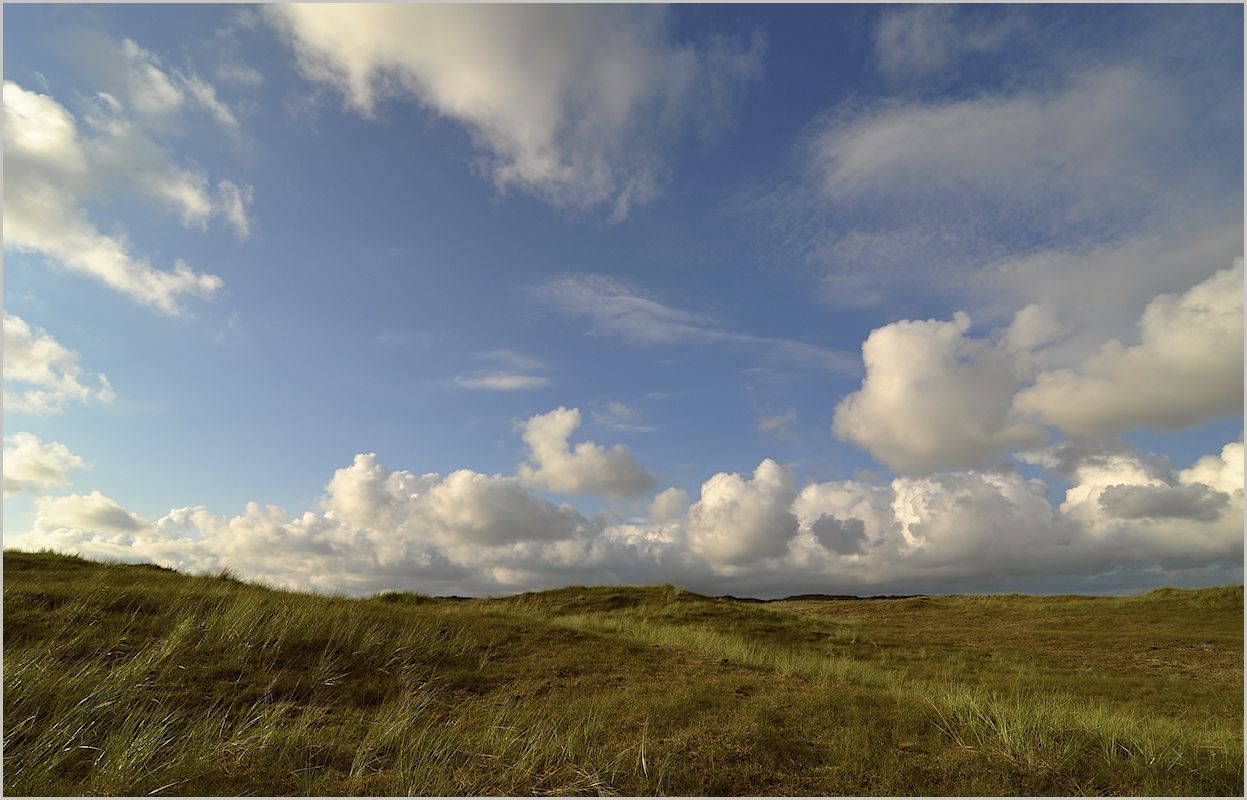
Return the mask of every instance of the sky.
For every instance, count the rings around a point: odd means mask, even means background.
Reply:
[[[771,597],[800,593],[1123,592],[1243,582],[1243,12],[1241,6],[448,6],[6,5],[4,12],[4,545],[237,574],[277,586],[361,595],[389,589],[484,596],[576,584],[675,584],[700,592]]]

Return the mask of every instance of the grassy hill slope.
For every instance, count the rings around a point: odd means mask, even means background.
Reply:
[[[6,794],[332,794],[680,794],[1241,794],[1243,789],[1243,588],[1159,591],[1133,598],[970,596],[866,600],[804,598],[764,603],[711,599],[668,587],[573,588],[497,599],[447,600],[402,593],[357,600],[273,591],[224,577],[191,577],[154,567],[102,564],[57,555],[4,552],[4,790]]]

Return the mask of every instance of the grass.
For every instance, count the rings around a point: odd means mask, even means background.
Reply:
[[[1132,598],[994,596],[851,600],[801,599],[764,603],[707,598],[669,587],[581,587],[495,599],[451,600],[403,592],[359,600],[275,591],[222,576],[188,576],[157,568],[97,563],[60,555],[4,552],[4,792],[21,795],[460,795],[615,794],[638,795],[1005,795],[1028,794],[1241,795],[1243,788],[1243,596],[1241,587],[1156,592]]]

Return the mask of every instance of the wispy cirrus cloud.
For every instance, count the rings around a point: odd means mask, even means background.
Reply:
[[[1214,66],[1242,44],[1224,30],[1225,14],[1120,13],[1081,28],[1059,14],[1054,20],[1019,7],[1006,12],[952,7],[910,7],[883,10],[876,32],[876,57],[882,68],[922,81],[923,90],[841,102],[813,118],[795,148],[798,172],[751,207],[771,226],[775,243],[809,263],[825,301],[842,307],[970,301],[976,318],[987,310],[1003,320],[1028,303],[1073,301],[1081,321],[1094,325],[1107,307],[1114,324],[1129,326],[1144,304],[1159,292],[1179,289],[1206,275],[1205,267],[1242,255],[1241,142],[1241,82]],[[972,60],[977,74],[970,88],[944,84],[931,70],[947,77]]]
[[[449,384],[457,388],[496,391],[522,391],[548,386],[551,381],[548,376],[536,373],[547,371],[548,367],[541,359],[509,349],[497,349],[476,352],[471,355],[475,360],[493,363],[494,369],[477,369],[461,372],[450,379]]]
[[[669,12],[656,7],[592,6],[309,5],[269,6],[267,17],[294,50],[300,69],[309,80],[339,90],[349,106],[365,116],[376,116],[381,99],[409,98],[466,128],[481,156],[480,165],[501,192],[514,188],[533,194],[557,207],[585,210],[606,206],[616,221],[657,195],[670,172],[664,150],[691,132],[709,135],[730,122],[744,89],[760,74],[764,44],[760,34],[741,40],[716,35],[697,41],[678,40]]]
[[[551,384],[548,377],[487,370],[474,370],[460,373],[450,380],[453,385],[460,388],[496,391],[514,391],[540,388]]]
[[[982,8],[971,14],[951,6],[929,5],[916,5],[889,9],[882,14],[874,33],[874,55],[877,66],[890,81],[897,82],[932,81],[942,83],[951,79],[956,73],[959,60],[971,56],[997,53],[1007,47],[1013,39],[1029,27],[1022,16],[1007,13],[985,17]]]
[[[637,345],[742,345],[754,347],[766,361],[809,370],[852,373],[861,371],[856,355],[810,343],[789,339],[757,335],[730,329],[710,314],[668,305],[646,296],[641,289],[618,279],[598,274],[582,273],[557,278],[527,290],[532,298],[564,314],[588,321],[588,335],[616,338]]]
[[[609,430],[623,432],[636,432],[640,433],[655,431],[655,427],[644,422],[640,413],[636,408],[625,403],[617,401],[611,401],[603,408],[591,410],[591,419],[596,426]]]

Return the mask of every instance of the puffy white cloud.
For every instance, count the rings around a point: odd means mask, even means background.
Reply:
[[[1187,485],[1201,484],[1218,491],[1230,493],[1243,490],[1244,486],[1244,446],[1242,441],[1225,445],[1219,455],[1205,455],[1189,468],[1178,473],[1180,483]]]
[[[428,510],[442,537],[473,545],[492,545],[528,541],[566,539],[587,524],[577,511],[566,506],[558,507],[527,495],[520,480],[512,477],[483,475],[469,470],[456,470],[430,489],[427,501]]]
[[[662,522],[676,519],[684,515],[689,506],[688,492],[676,487],[669,487],[656,495],[648,507],[648,513],[652,519]]]
[[[595,494],[610,498],[634,496],[653,487],[654,480],[637,465],[628,447],[617,443],[610,449],[592,442],[581,442],[572,447],[569,443],[570,436],[581,423],[581,415],[578,409],[559,408],[545,414],[532,417],[524,424],[522,436],[530,451],[528,461],[517,468],[517,476],[527,484],[566,494]]]
[[[97,114],[89,121],[96,134],[92,139],[80,136],[74,116],[49,96],[31,92],[9,81],[4,86],[5,195],[8,199],[4,207],[5,247],[37,252],[96,279],[142,303],[170,314],[178,314],[183,296],[211,297],[223,283],[217,276],[196,272],[178,259],[171,270],[160,270],[132,252],[124,236],[102,234],[80,205],[81,198],[126,183],[178,210],[187,225],[202,225],[212,211],[202,175],[174,167],[165,154],[118,113],[117,100],[102,96]]]
[[[1155,570],[1171,575],[1217,565],[1232,572],[1242,555],[1242,488],[1235,493],[1162,475],[1161,460],[1112,446],[1106,449],[1083,448],[1084,459],[1071,458],[1075,478],[1059,509],[1047,502],[1044,483],[1007,470],[991,472],[948,472],[920,477],[899,477],[884,487],[855,481],[807,485],[794,505],[804,532],[793,541],[792,571],[821,575],[842,585],[883,585],[908,588],[976,584],[1001,589],[1018,585],[1029,576],[1045,576],[1049,587],[1066,575],[1071,582]]]
[[[3,488],[5,496],[27,493],[36,494],[46,493],[49,488],[69,485],[68,473],[72,470],[87,466],[84,460],[60,442],[45,442],[29,432],[19,432],[5,438],[3,454]]]
[[[59,414],[68,403],[110,402],[116,398],[105,374],[85,371],[80,367],[78,354],[62,345],[45,331],[33,328],[19,317],[6,313],[3,320],[4,344],[4,403],[6,410],[40,414]]]
[[[793,472],[766,458],[755,470],[752,479],[746,480],[736,473],[718,473],[702,484],[699,500],[688,510],[684,524],[690,551],[716,566],[742,566],[761,559],[781,557],[786,553],[789,542],[797,533],[798,522],[790,508],[796,496]]]
[[[410,96],[436,113],[463,125],[482,154],[482,166],[500,190],[519,187],[559,207],[588,208],[609,204],[616,219],[625,217],[631,207],[652,200],[667,175],[662,149],[690,129],[708,132],[728,122],[745,85],[760,72],[762,47],[760,38],[749,45],[718,37],[694,44],[677,41],[668,11],[654,7],[590,6],[406,6],[314,4],[269,7],[268,17],[292,45],[304,76],[339,89],[350,105],[366,116],[374,114],[381,99]]]
[[[527,494],[517,478],[459,470],[445,476],[391,470],[377,463],[374,454],[358,454],[351,465],[335,471],[319,509],[290,520],[281,508],[249,503],[243,514],[230,518],[214,515],[201,507],[175,509],[157,520],[144,520],[98,492],[36,500],[36,519],[32,530],[6,538],[6,546],[43,547],[130,560],[147,558],[184,569],[205,571],[230,566],[243,574],[290,586],[375,591],[381,588],[452,587],[444,582],[456,579],[458,588],[494,589],[533,574],[594,567],[614,545],[594,539],[603,528],[568,506],[556,506]]]
[[[1241,413],[1243,398],[1243,268],[1241,260],[1182,293],[1155,296],[1137,321],[1137,344],[1128,346],[1114,339],[1085,356],[1087,337],[1078,337],[1046,305],[1032,304],[1019,311],[1010,325],[978,337],[969,335],[970,318],[959,311],[951,321],[900,321],[874,330],[862,347],[866,376],[859,390],[842,398],[835,411],[833,433],[862,447],[900,473],[915,474],[980,467],[1000,452],[1039,445],[1046,436],[1038,423],[1048,423],[1076,437],[1102,439],[1133,428],[1188,428],[1218,417]]]
[[[901,321],[874,330],[861,348],[867,374],[860,389],[842,399],[836,408],[832,431],[840,438],[858,444],[898,472],[919,473],[978,466],[1001,450],[1038,444],[1045,438],[1041,429],[1016,418],[1010,404],[1023,376],[1018,374],[1018,362],[994,342],[966,336],[970,326],[969,316],[959,312],[952,321]]]
[[[103,495],[98,491],[93,491],[86,495],[69,495],[54,497],[44,497],[36,499],[36,514],[35,529],[48,532],[102,532],[106,534],[127,534],[142,530],[147,526],[147,522],[140,517],[129,512],[114,500]]]
[[[1043,372],[1015,399],[1015,408],[1079,436],[1104,436],[1139,427],[1181,428],[1193,426],[1215,417],[1241,413],[1243,405],[1243,261],[1239,258],[1232,268],[1220,271],[1181,295],[1161,295],[1148,304],[1138,324],[1138,344],[1129,347],[1114,339],[1076,367]]]
[[[281,508],[250,503],[237,517],[217,516],[200,507],[174,509],[159,519],[143,519],[98,492],[37,499],[33,529],[6,536],[6,547],[54,549],[131,560],[149,559],[183,569],[204,571],[229,566],[245,576],[293,587],[367,593],[389,588],[479,594],[586,583],[676,583],[705,592],[778,596],[808,591],[843,592],[984,590],[1143,587],[1183,580],[1234,580],[1243,555],[1242,445],[1239,441],[1175,474],[1162,458],[1138,454],[1119,444],[1046,449],[1033,459],[1058,459],[1071,469],[1072,483],[1059,509],[1049,504],[1043,483],[1010,470],[949,472],[876,484],[859,480],[810,484],[797,493],[791,472],[766,459],[749,478],[721,473],[704,482],[698,502],[679,517],[688,497],[672,488],[656,497],[653,519],[611,523],[529,496],[517,478],[460,470],[445,476],[391,470],[366,453],[333,474],[319,508],[290,519]]]
[[[1242,553],[1243,483],[1229,485],[1220,481],[1224,475],[1242,475],[1241,442],[1227,445],[1220,456],[1204,456],[1190,468],[1174,474],[1162,460],[1122,452],[1108,457],[1092,457],[1074,466],[1075,483],[1067,491],[1060,510],[1063,517],[1078,525],[1086,548],[1100,555],[1129,561],[1144,557],[1163,563],[1194,564],[1216,558],[1228,559]],[[1202,482],[1211,479],[1216,485]]]

